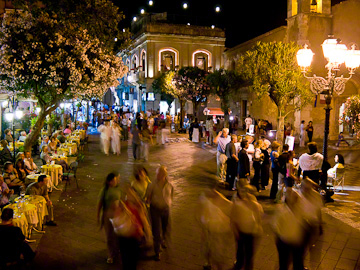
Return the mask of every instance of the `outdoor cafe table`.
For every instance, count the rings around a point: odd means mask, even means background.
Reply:
[[[65,145],[69,150],[69,154],[71,155],[76,154],[77,150],[77,144],[75,143],[67,143],[69,142],[65,143]]]
[[[38,218],[38,227],[41,228],[42,228],[43,222],[46,215],[47,217],[48,213],[47,204],[45,199],[43,196],[35,195],[26,195],[23,200],[28,203],[35,205],[36,207]],[[19,202],[21,199],[21,197],[19,197],[15,199],[15,202]]]
[[[68,165],[68,157],[66,156],[59,155],[61,156],[57,155],[54,155],[50,157],[54,160],[60,161],[58,160],[64,160]]]
[[[59,174],[61,175],[63,174],[62,167],[63,166],[59,165],[53,164],[55,165],[42,165],[41,168],[43,174],[45,174],[50,175],[51,179],[53,185],[56,186],[59,184]]]
[[[28,185],[34,182],[37,182],[39,176],[43,174],[29,174],[28,176],[27,174],[25,181],[25,185]],[[48,185],[49,189],[50,188],[52,183],[51,182],[50,180],[47,185]],[[48,179],[49,177],[51,181],[51,176],[47,175]]]
[[[69,155],[70,150],[68,148],[60,147],[57,149],[57,154],[60,155],[64,155],[62,154]]]
[[[28,224],[31,225],[36,226],[39,222],[38,214],[36,205],[26,202],[22,203],[14,203],[6,206],[3,208],[12,208],[14,211],[15,212],[23,213],[25,216]]]
[[[28,222],[24,213],[20,212],[16,206],[14,210],[13,220],[12,222],[15,227],[19,227],[26,238],[27,236],[28,238]],[[6,208],[5,206],[4,209]]]
[[[68,139],[68,141],[76,142],[78,146],[79,144],[80,146],[80,136],[70,136],[66,139]]]
[[[79,138],[84,140],[86,136],[86,131],[84,130],[76,130],[70,135],[78,135],[81,137]]]

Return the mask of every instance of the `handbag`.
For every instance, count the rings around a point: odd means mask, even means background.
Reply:
[[[123,210],[123,211],[115,213],[115,217],[110,219],[110,221],[112,224],[116,235],[123,237],[131,238],[132,237],[138,237],[139,235],[139,230],[142,231],[141,227],[140,229],[140,224],[138,224],[133,216],[133,215],[124,202],[121,202]]]

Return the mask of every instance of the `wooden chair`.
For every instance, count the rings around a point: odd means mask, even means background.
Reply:
[[[76,174],[78,166],[78,162],[74,161],[76,162],[72,162],[69,167],[69,171],[64,173],[63,174],[63,181],[66,181],[65,190],[65,192],[68,184],[70,185],[70,180],[72,176],[76,181],[77,188],[79,188],[78,186],[78,182],[76,176]]]

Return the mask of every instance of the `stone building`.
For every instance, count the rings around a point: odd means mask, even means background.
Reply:
[[[141,17],[132,23],[131,31],[134,35],[134,43],[132,49],[126,55],[122,53],[124,63],[129,67],[129,73],[124,78],[117,90],[124,104],[133,107],[134,111],[145,110],[158,110],[165,111],[167,108],[166,102],[161,100],[161,96],[152,92],[152,81],[162,72],[168,70],[174,70],[182,67],[193,66],[208,70],[214,69],[218,69],[224,65],[225,33],[221,28],[197,26],[182,24],[175,24],[168,18],[167,13],[160,13],[158,14],[148,14]],[[172,106],[172,113],[177,112],[179,107],[176,101],[174,106]],[[190,103],[186,105],[187,113],[192,113],[192,107]]]
[[[225,68],[234,69],[236,65],[236,59],[247,50],[251,48],[256,42],[261,41],[268,42],[272,41],[295,42],[302,46],[306,43],[315,54],[312,65],[310,75],[314,74],[325,77],[327,70],[325,69],[326,61],[323,56],[321,45],[328,36],[332,34],[336,38],[341,39],[343,44],[349,47],[354,43],[360,46],[360,8],[360,0],[347,0],[335,5],[331,6],[331,0],[288,0],[287,7],[287,25],[275,29],[269,32],[229,49],[225,53]],[[256,118],[265,118],[276,124],[277,109],[275,105],[271,103],[270,99],[266,97],[259,101],[252,94],[245,90],[239,96],[237,102],[243,107],[237,110],[241,112],[242,117],[246,114],[250,114]],[[339,131],[348,132],[350,127],[339,125],[339,116],[344,108],[343,104],[349,95],[359,94],[360,80],[359,69],[346,84],[345,92],[338,96],[334,95],[332,103],[332,108],[330,122],[330,139],[337,138]],[[323,136],[325,115],[324,111],[325,105],[320,94],[317,98],[314,93],[314,101],[299,112],[295,113],[288,118],[289,122],[293,123],[297,131],[301,120],[309,121],[313,121],[314,125],[314,137],[319,138]],[[343,67],[338,75],[348,76],[347,70]]]

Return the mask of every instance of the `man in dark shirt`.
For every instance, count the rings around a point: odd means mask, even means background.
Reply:
[[[283,150],[282,154],[278,157],[278,161],[279,175],[280,178],[284,179],[286,175],[286,165],[288,158],[288,152],[289,146],[288,144],[284,144],[283,146]],[[283,181],[278,181],[281,183],[283,183]]]
[[[20,260],[20,255],[22,254],[24,258],[25,262],[30,262],[35,256],[35,254],[30,247],[25,241],[25,237],[22,232],[20,228],[13,226],[13,209],[9,208],[5,208],[2,212],[1,217],[2,222],[0,226],[0,232],[2,243],[0,246],[0,265],[14,262]]]
[[[235,146],[235,144],[237,141],[237,136],[233,134],[232,136],[231,134],[231,139],[230,143],[227,144],[225,148],[225,153],[228,159],[227,160],[226,182],[230,185],[228,187],[229,189],[230,190],[235,190],[234,183],[235,178],[237,174],[238,164],[239,159],[238,158]]]
[[[249,157],[248,157],[246,149],[248,148],[249,144],[247,140],[243,140],[241,143],[241,150],[239,153],[239,166],[238,179],[242,178],[246,178],[249,179],[250,175],[250,164]]]

